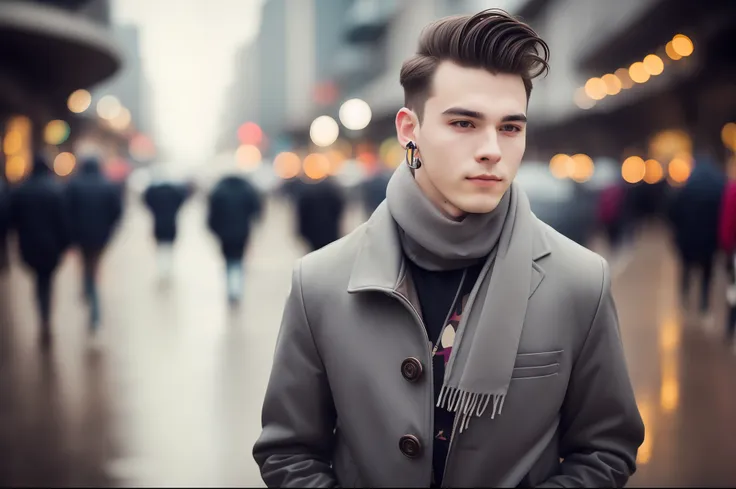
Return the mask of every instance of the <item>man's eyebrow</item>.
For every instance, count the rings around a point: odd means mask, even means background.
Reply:
[[[527,122],[527,118],[525,114],[512,114],[514,115],[510,115],[504,116],[501,120],[501,122],[522,122],[526,123]]]
[[[486,116],[480,112],[460,107],[451,107],[443,112],[443,115],[449,115],[462,116],[481,120],[485,120]],[[501,119],[501,122],[527,122],[526,114],[520,113],[518,114],[513,114],[505,116]]]
[[[463,116],[481,120],[485,120],[485,115],[477,111],[472,110],[459,107],[451,107],[443,112],[443,115],[450,115]]]

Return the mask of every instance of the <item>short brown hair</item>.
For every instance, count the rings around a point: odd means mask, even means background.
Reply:
[[[417,53],[403,64],[400,74],[400,82],[404,90],[406,107],[416,111],[421,121],[425,102],[430,95],[432,78],[439,64],[446,59],[465,67],[482,68],[492,73],[507,73],[521,75],[529,99],[532,88],[532,79],[549,70],[549,47],[531,27],[500,9],[487,9],[476,14],[445,17],[426,26],[420,36]]]

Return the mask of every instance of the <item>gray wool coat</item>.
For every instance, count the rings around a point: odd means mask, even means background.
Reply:
[[[263,430],[252,452],[269,487],[429,487],[432,469],[433,417],[433,388],[430,354],[425,333],[411,311],[420,311],[401,249],[397,229],[384,202],[367,222],[346,237],[301,259],[295,267],[291,291],[287,300],[262,413]],[[635,470],[636,453],[645,436],[624,357],[607,263],[599,256],[570,241],[534,217],[535,230],[530,297],[512,378],[501,416],[475,418],[467,431],[453,435],[442,487],[622,487]],[[420,378],[408,381],[401,363],[413,356],[424,366]]]

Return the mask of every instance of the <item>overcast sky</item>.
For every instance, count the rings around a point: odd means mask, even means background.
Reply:
[[[223,108],[225,91],[233,77],[234,56],[237,48],[256,34],[260,20],[260,7],[262,0],[178,0],[174,2],[143,0],[113,0],[113,22],[120,24],[131,23],[140,26],[142,66],[150,81],[154,94],[152,111],[159,144],[175,160],[202,160],[212,154]]]

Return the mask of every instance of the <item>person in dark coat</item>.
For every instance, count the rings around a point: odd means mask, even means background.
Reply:
[[[45,347],[51,343],[51,305],[53,277],[64,253],[70,245],[70,231],[63,189],[54,179],[44,157],[37,155],[34,159],[33,169],[29,177],[12,191],[10,202],[10,225],[17,233],[21,258],[35,275],[35,285],[37,302],[40,318],[40,340]]]
[[[154,228],[154,235],[157,245],[157,258],[160,276],[163,280],[170,278],[173,247],[177,234],[177,217],[180,209],[192,192],[188,185],[157,179],[151,183],[145,191],[143,197],[146,205],[153,216]]]
[[[368,216],[372,215],[375,210],[386,198],[386,189],[392,173],[389,169],[381,168],[376,171],[367,178],[361,185],[364,209]]]
[[[122,214],[122,196],[119,186],[110,181],[103,175],[98,161],[94,158],[87,158],[81,162],[77,174],[70,181],[66,190],[73,242],[80,249],[83,260],[83,269],[85,294],[90,306],[90,332],[96,331],[100,318],[100,309],[96,281],[96,277],[102,252],[109,242]]]
[[[298,232],[304,239],[312,251],[319,249],[331,243],[340,237],[340,225],[345,205],[345,200],[340,188],[330,177],[317,181],[304,184],[296,199],[298,227]]]
[[[10,225],[10,199],[9,188],[0,180],[0,272],[6,270],[8,265],[7,246],[7,236]]]
[[[675,245],[679,253],[682,267],[681,284],[681,294],[683,306],[687,307],[692,272],[697,269],[701,270],[700,313],[705,316],[709,310],[709,300],[714,258],[718,248],[718,233],[721,202],[727,178],[716,166],[713,160],[705,155],[696,158],[696,163],[686,184],[672,196],[669,209],[669,217],[672,227]]]
[[[242,296],[243,264],[243,256],[249,241],[252,221],[260,217],[262,206],[259,194],[255,187],[247,180],[236,175],[230,175],[225,177],[216,184],[209,197],[208,227],[213,232],[220,242],[221,248],[226,264],[227,285],[228,297],[231,305],[238,304]]]

